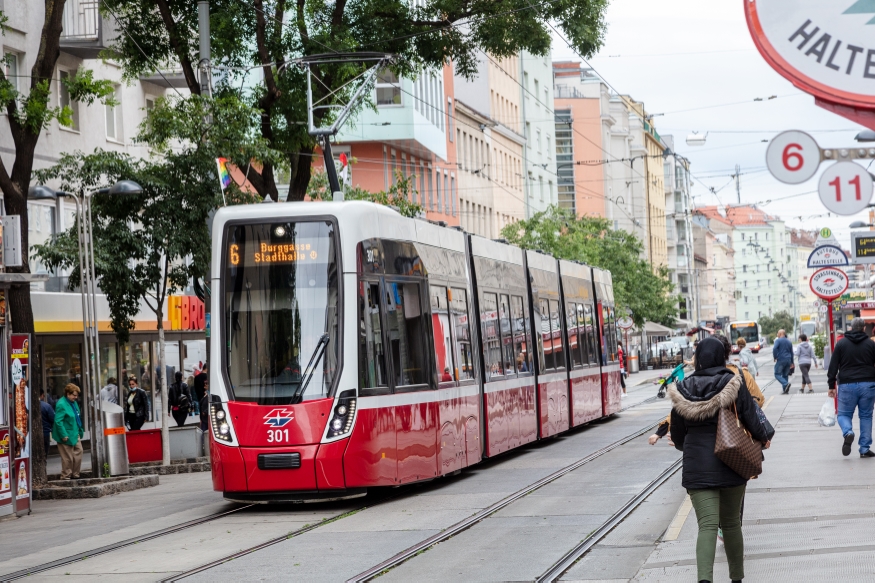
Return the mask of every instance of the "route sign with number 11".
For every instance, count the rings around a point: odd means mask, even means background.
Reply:
[[[866,169],[861,165],[853,162],[843,161],[828,167],[821,176],[818,190],[821,201],[829,211],[839,215],[853,215],[865,209],[870,203],[873,193],[873,179]]]

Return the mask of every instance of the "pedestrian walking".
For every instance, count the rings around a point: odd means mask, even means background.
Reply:
[[[50,439],[55,417],[55,410],[48,401],[45,391],[41,389],[40,392],[40,408],[44,442],[44,450],[47,457],[50,445]]]
[[[835,398],[837,388],[838,394],[837,420],[843,434],[842,452],[844,456],[849,456],[855,437],[853,430],[853,417],[855,409],[858,409],[860,431],[859,450],[861,458],[875,457],[875,452],[871,451],[873,408],[875,404],[875,342],[871,341],[865,332],[865,321],[860,317],[852,319],[851,328],[836,345],[829,364],[828,377],[829,397]]]
[[[201,402],[206,391],[205,385],[208,380],[208,362],[202,366],[202,367],[199,373],[195,375],[193,384],[194,390],[194,395],[199,404]]]
[[[793,347],[784,330],[782,329],[778,331],[776,339],[773,346],[774,372],[775,379],[781,384],[783,394],[788,394],[790,389],[791,384],[789,380],[790,370],[793,363]]]
[[[119,390],[117,384],[118,380],[114,377],[109,377],[107,380],[107,385],[100,390],[100,400],[107,401],[119,405]]]
[[[81,441],[83,434],[83,426],[79,407],[77,402],[81,388],[70,382],[65,388],[65,397],[58,400],[56,407],[52,435],[57,443],[62,463],[61,480],[78,479],[80,475],[83,452]]]
[[[622,391],[622,396],[626,398],[626,388],[625,379],[626,373],[625,354],[624,354],[622,342],[618,341],[618,355],[620,366],[620,376]]]
[[[800,393],[804,393],[806,385],[809,387],[809,393],[813,393],[813,387],[809,374],[813,363],[816,368],[816,358],[814,350],[805,334],[800,334],[799,338],[800,342],[795,349],[795,354],[802,377],[802,385],[800,389]]]
[[[130,429],[134,431],[140,430],[146,419],[148,403],[146,393],[138,385],[137,379],[133,376],[128,376],[129,391],[125,401],[125,421]]]
[[[769,438],[757,414],[755,403],[741,375],[735,373],[726,367],[727,354],[723,342],[710,336],[700,342],[695,353],[695,372],[669,389],[673,407],[670,420],[671,438],[676,448],[683,452],[682,486],[687,490],[696,513],[699,530],[696,549],[698,580],[710,583],[713,579],[713,566],[715,557],[718,528],[722,526],[730,576],[733,582],[740,582],[744,576],[743,560],[744,548],[740,514],[747,482],[751,476],[740,476],[714,454],[717,432],[717,420],[720,409],[732,408],[737,412],[738,418],[754,439],[769,447]]]
[[[177,422],[177,426],[183,426],[192,406],[192,399],[188,384],[182,381],[183,373],[178,371],[174,374],[175,382],[170,386],[169,399],[169,412]]]
[[[741,365],[747,369],[753,377],[758,376],[758,367],[756,361],[755,356],[749,347],[746,346],[745,338],[739,337],[736,343],[739,348],[739,358]]]
[[[209,401],[210,397],[209,392],[209,379],[207,378],[204,384],[204,393],[200,401],[200,429],[204,432],[208,431],[209,425]]]

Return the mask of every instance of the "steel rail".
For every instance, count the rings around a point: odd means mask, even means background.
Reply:
[[[625,437],[594,452],[519,490],[486,508],[434,535],[400,552],[388,559],[348,579],[345,583],[363,583],[388,570],[396,567],[419,553],[464,531],[509,505],[517,501],[538,489],[627,443],[642,436],[656,427],[659,423],[653,423]]]
[[[248,504],[226,511],[216,513],[159,530],[87,551],[4,575],[0,575],[0,582],[14,581],[86,559],[94,556],[112,552],[119,549],[165,536],[209,522],[254,506],[256,504]]]
[[[551,583],[555,581],[605,536],[627,517],[651,494],[666,481],[681,467],[683,458],[679,458],[629,501],[596,530],[567,553],[540,576],[535,579],[535,583]]]

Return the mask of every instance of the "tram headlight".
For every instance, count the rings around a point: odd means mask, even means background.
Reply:
[[[229,420],[226,413],[223,408],[220,402],[210,403],[210,418],[213,436],[216,440],[228,443],[232,442]]]
[[[351,431],[355,415],[356,403],[355,390],[348,390],[342,392],[338,397],[338,404],[335,406],[331,420],[329,421],[327,437],[332,438],[339,437],[347,434]]]

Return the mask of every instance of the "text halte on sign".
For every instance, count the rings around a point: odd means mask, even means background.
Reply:
[[[805,56],[814,58],[820,64],[827,68],[849,75],[860,75],[868,79],[875,79],[875,50],[846,43],[825,31],[808,19],[788,38],[790,42],[798,41],[797,49],[804,52]]]

